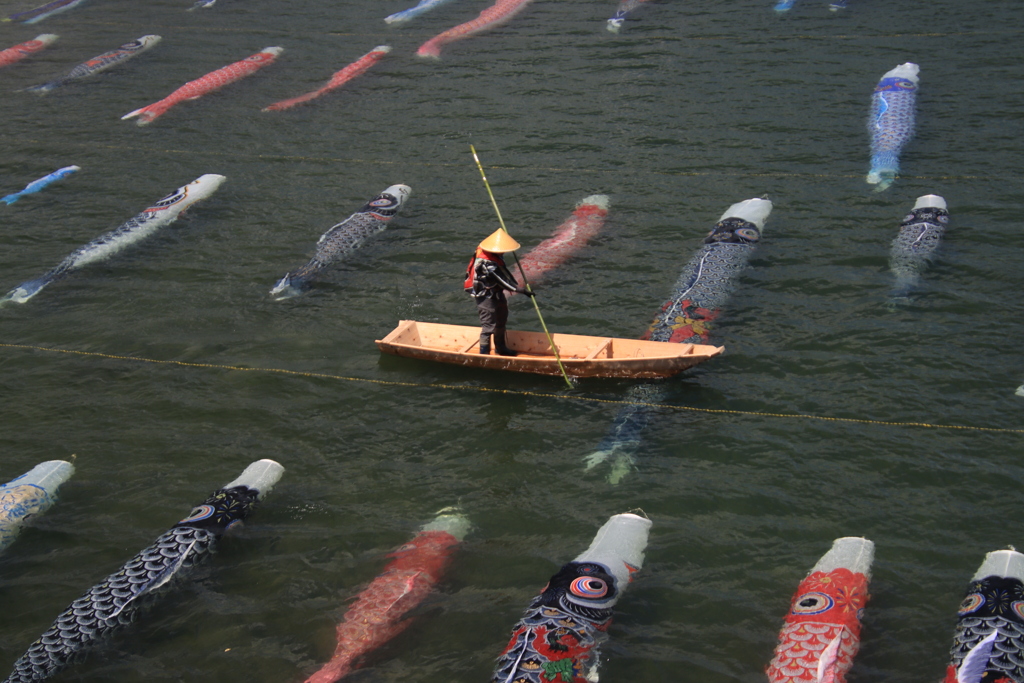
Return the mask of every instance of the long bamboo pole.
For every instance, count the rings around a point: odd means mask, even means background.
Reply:
[[[559,352],[545,323],[535,296],[529,296],[532,302],[555,359],[565,381],[570,389],[575,388],[567,374],[560,358]],[[508,233],[499,208],[474,146],[470,144],[471,151],[490,198],[492,205],[495,210],[502,230]],[[532,294],[532,290],[516,254],[512,252],[526,289]]]

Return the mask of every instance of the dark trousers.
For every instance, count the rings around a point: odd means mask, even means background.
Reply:
[[[489,335],[499,330],[505,330],[509,312],[507,302],[502,292],[498,297],[483,297],[476,300],[481,327],[481,334]]]

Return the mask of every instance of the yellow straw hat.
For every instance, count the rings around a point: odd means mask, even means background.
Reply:
[[[478,246],[478,248],[491,253],[502,253],[511,252],[519,249],[521,245],[515,240],[503,229],[498,229],[482,241]]]

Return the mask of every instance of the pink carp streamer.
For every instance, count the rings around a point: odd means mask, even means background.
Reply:
[[[58,36],[54,34],[42,34],[33,39],[14,46],[10,48],[0,51],[0,67],[8,66],[22,60],[28,56],[45,48],[57,40]]]
[[[457,26],[436,36],[422,45],[416,52],[416,56],[439,58],[441,47],[447,44],[493,28],[509,20],[525,8],[531,0],[498,0],[495,4],[481,12],[479,16],[475,19]]]
[[[281,47],[268,47],[249,57],[209,73],[198,79],[189,82],[180,87],[164,99],[120,117],[124,120],[139,116],[139,126],[148,124],[176,105],[184,101],[198,98],[254,73],[263,67],[274,62],[283,51]]]
[[[337,627],[337,647],[332,659],[304,683],[333,683],[346,676],[360,666],[357,660],[385,643],[406,629],[413,620],[403,619],[409,611],[421,604],[441,578],[451,561],[451,556],[470,528],[467,518],[450,507],[440,511],[435,520],[423,526],[416,536],[389,556],[393,558],[382,573],[363,590]]]
[[[391,51],[391,47],[386,45],[380,45],[357,60],[335,73],[327,84],[320,88],[304,95],[274,103],[263,109],[264,112],[285,110],[317,98],[326,93],[340,87],[346,83],[361,75],[378,62]]]
[[[557,228],[553,236],[539,244],[521,259],[520,263],[528,281],[532,283],[540,279],[548,272],[561,265],[580,249],[601,230],[609,209],[609,198],[605,195],[592,195],[581,200],[570,217]]]
[[[861,616],[869,597],[870,570],[874,555],[874,543],[864,538],[847,537],[834,540],[832,549],[822,557],[796,591],[779,637],[774,657],[766,671],[769,683],[843,683],[860,645]]]

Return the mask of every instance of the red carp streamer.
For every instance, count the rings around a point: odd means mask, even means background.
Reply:
[[[124,120],[139,116],[138,126],[145,125],[153,121],[174,106],[184,101],[196,99],[252,74],[267,65],[273,63],[284,50],[279,47],[268,47],[249,57],[209,73],[198,79],[189,82],[180,87],[164,99],[120,117]]]
[[[439,58],[441,47],[447,44],[476,34],[495,27],[509,20],[525,8],[531,0],[498,0],[495,4],[481,12],[479,16],[475,19],[457,26],[436,36],[422,45],[417,51],[416,56],[425,57]]]
[[[316,90],[301,96],[277,102],[266,107],[262,111],[281,111],[317,98],[326,93],[336,89],[364,73],[391,51],[391,46],[382,45],[375,48],[354,62],[335,73],[327,84]]]
[[[392,559],[383,572],[362,591],[337,627],[337,645],[333,658],[304,683],[334,683],[359,667],[357,660],[369,652],[379,647],[406,629],[413,621],[403,618],[411,610],[421,604],[441,578],[450,563],[453,552],[468,531],[469,523],[465,517],[446,508],[433,522],[426,525],[412,540],[389,555]]]
[[[861,615],[869,598],[868,587],[875,545],[867,539],[848,537],[834,540],[833,547],[815,566],[810,574],[797,588],[780,634],[774,657],[766,671],[770,683],[843,683],[860,645]]]
[[[26,57],[45,48],[57,40],[58,36],[54,34],[42,34],[33,39],[14,46],[10,48],[0,51],[0,67],[8,66],[22,60]]]
[[[521,259],[520,263],[528,281],[534,282],[540,279],[549,271],[561,265],[580,249],[602,229],[609,207],[609,198],[605,195],[592,195],[581,200],[570,217],[557,228],[553,236],[539,244]]]

